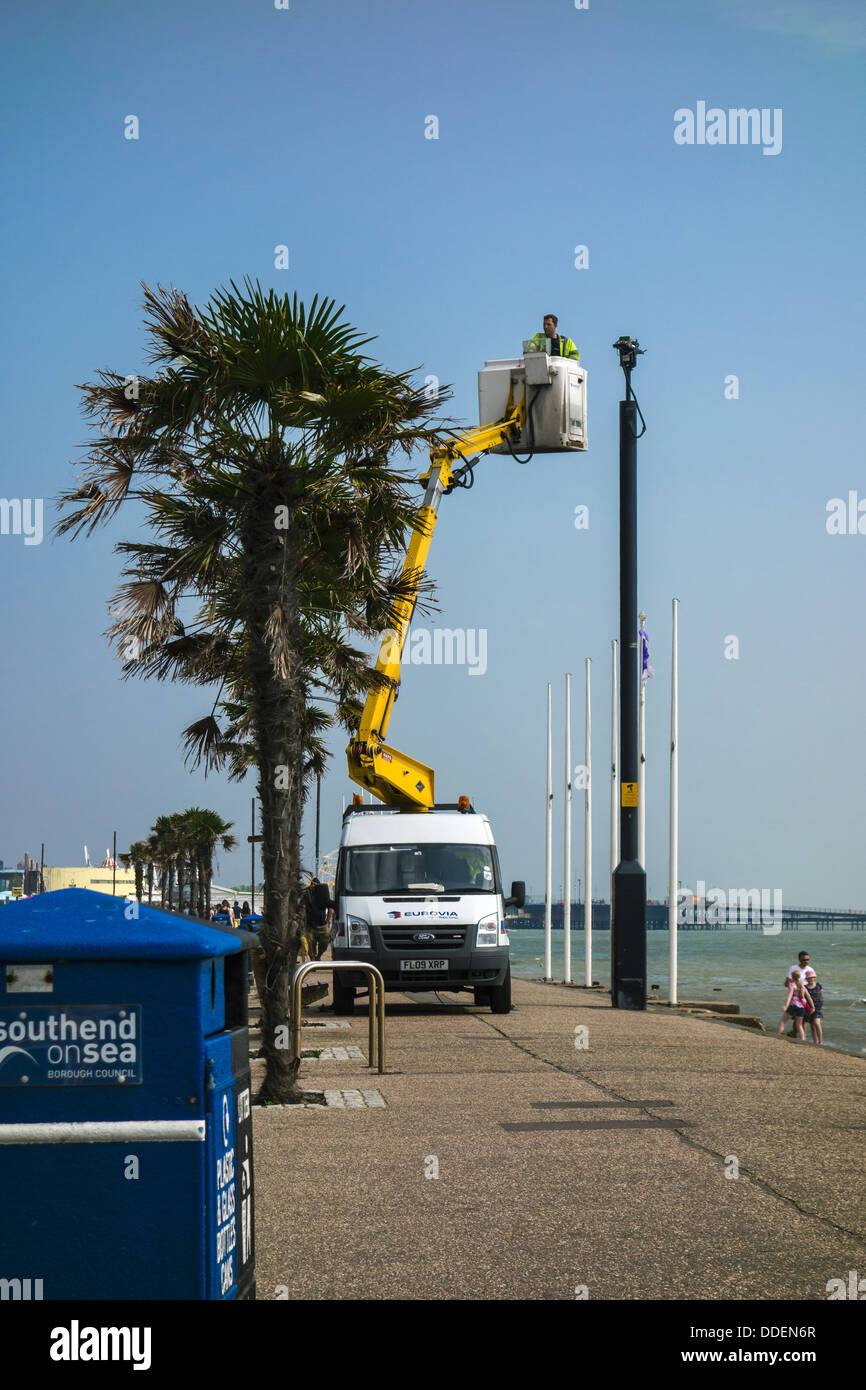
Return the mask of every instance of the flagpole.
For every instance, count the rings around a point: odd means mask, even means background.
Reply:
[[[669,1003],[674,1006],[678,1000],[677,919],[678,876],[678,599],[672,599],[671,707],[670,782],[669,863],[668,916],[669,948]]]
[[[571,814],[572,792],[571,769],[571,697],[570,674],[566,674],[565,741],[565,787],[563,882],[564,971],[564,983],[571,983]]]
[[[618,721],[617,684],[617,640],[613,639],[611,644],[612,650],[611,721],[611,776],[610,799],[610,869],[611,881],[610,888],[612,905],[613,875],[619,861],[619,809],[617,760],[618,756]]]
[[[645,725],[645,711],[646,681],[644,647],[642,642],[641,677],[639,691],[638,724],[638,859],[642,867],[646,870],[645,845],[645,767],[646,762],[645,749],[646,732]],[[643,629],[646,621],[646,614],[642,611],[639,615],[640,628]]]
[[[552,774],[551,685],[547,684],[547,749],[546,772],[546,819],[545,881],[544,958],[544,978],[548,981],[552,980],[552,805],[553,799]]]
[[[590,676],[591,658],[586,658],[585,668],[586,678],[585,781],[585,825],[584,848],[584,879],[585,883],[584,904],[585,969],[585,981],[587,988],[592,986],[592,788],[591,765],[591,701]]]

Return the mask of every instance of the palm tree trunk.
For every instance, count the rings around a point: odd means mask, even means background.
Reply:
[[[208,869],[208,858],[206,846],[202,844],[199,848],[198,854],[199,868],[199,886],[198,909],[200,917],[207,919],[209,911],[209,905],[207,901],[209,894]]]
[[[250,531],[244,549],[247,561],[244,588],[248,632],[251,636],[250,667],[251,708],[259,774],[258,790],[262,808],[262,865],[267,894],[259,936],[266,984],[261,1000],[262,1045],[267,1071],[257,1099],[285,1103],[303,1098],[297,1079],[300,1061],[285,1044],[291,1037],[291,980],[295,968],[303,916],[300,881],[300,842],[303,801],[303,727],[304,689],[298,676],[297,645],[298,601],[296,579],[298,542],[294,530],[278,532],[274,526],[275,506],[286,501],[286,486],[263,473],[258,480],[255,514],[249,517]],[[282,674],[274,674],[274,656],[265,633],[277,609],[281,611]]]
[[[200,918],[202,914],[202,886],[200,846],[196,842],[191,851],[191,859],[195,888],[194,897],[191,895],[191,912]]]
[[[178,898],[178,912],[182,911],[183,907],[183,894],[186,883],[186,865],[185,856],[183,852],[178,855],[177,868]]]
[[[280,690],[279,695],[283,713],[282,721],[263,735],[260,743],[262,768],[286,769],[286,788],[275,788],[273,777],[262,776],[258,789],[261,798],[264,835],[262,846],[263,875],[268,888],[259,940],[264,952],[265,977],[268,983],[262,999],[262,1041],[267,1071],[259,1098],[285,1102],[302,1098],[297,1082],[299,1059],[292,1056],[283,1034],[287,1023],[291,1037],[291,981],[296,965],[303,920],[299,886],[302,785],[300,719],[286,718],[287,692]]]
[[[211,908],[211,899],[212,877],[213,872],[212,863],[213,852],[212,846],[208,846],[205,852],[206,853],[204,882],[205,890],[205,914],[209,919]]]

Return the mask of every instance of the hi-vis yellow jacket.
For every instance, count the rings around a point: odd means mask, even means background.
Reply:
[[[542,331],[535,334],[531,341],[532,345],[528,350],[542,352],[552,352],[552,354],[579,360],[579,352],[571,339],[558,334],[554,339],[548,339]],[[552,348],[547,345],[552,342]]]

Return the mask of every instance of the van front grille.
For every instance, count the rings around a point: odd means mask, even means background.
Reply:
[[[439,951],[457,950],[464,947],[467,929],[465,925],[438,925],[396,924],[379,927],[385,947],[389,950],[409,951],[415,954],[428,953],[434,955]],[[419,934],[427,939],[418,941]]]

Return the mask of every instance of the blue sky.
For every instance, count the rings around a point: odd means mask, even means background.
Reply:
[[[666,892],[670,598],[680,598],[681,880],[782,889],[785,902],[864,906],[863,804],[866,655],[862,621],[866,535],[827,535],[826,502],[866,488],[862,454],[864,13],[858,4],[653,2],[434,3],[291,0],[290,6],[191,0],[180,8],[155,0],[145,8],[86,3],[8,16],[3,78],[6,308],[2,349],[3,497],[45,499],[46,530],[87,437],[75,387],[100,368],[145,369],[140,282],[177,286],[201,304],[215,287],[248,274],[283,291],[334,296],[388,367],[434,374],[455,388],[449,413],[476,424],[476,373],[486,359],[513,355],[549,309],[578,346],[589,376],[589,452],[536,458],[526,469],[494,456],[478,467],[474,491],[446,498],[430,559],[444,626],[487,629],[488,673],[473,679],[460,667],[407,667],[390,739],[435,767],[442,800],[466,791],[494,820],[505,874],[542,888],[545,683],[553,682],[558,760],[565,670],[574,672],[574,750],[583,749],[583,659],[593,658],[596,892],[606,892],[609,650],[617,628],[617,406],[622,380],[610,343],[625,331],[647,346],[634,381],[649,427],[640,445],[640,591],[657,670],[648,692],[647,869],[651,896]],[[195,804],[212,805],[247,833],[251,789],[184,771],[178,732],[206,707],[196,691],[123,681],[103,636],[119,565],[111,545],[133,525],[130,517],[82,544],[0,535],[6,661],[2,704],[7,790],[0,813],[0,858],[16,863],[25,849],[58,864],[144,835],[157,814]],[[706,106],[782,109],[782,149],[675,144],[674,112]],[[323,793],[323,849],[337,845],[341,798],[350,793],[339,736]],[[249,857],[240,850],[220,866],[224,881],[247,877]],[[575,803],[574,877],[582,876],[582,804]],[[561,797],[557,797],[554,881],[561,882]],[[574,530],[575,505],[589,506],[589,530]],[[123,139],[127,115],[139,117],[140,139]],[[274,269],[275,246],[289,246],[289,269]],[[589,268],[574,269],[574,246],[588,246]],[[739,637],[739,660],[724,659],[726,636]],[[723,395],[729,374],[739,377],[739,399]],[[439,139],[424,138],[428,115],[439,119]]]

